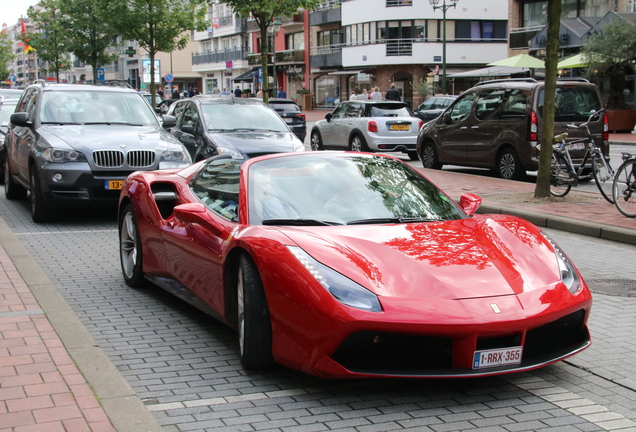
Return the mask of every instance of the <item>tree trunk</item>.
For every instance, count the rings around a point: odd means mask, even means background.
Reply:
[[[557,66],[559,55],[559,38],[561,7],[561,0],[548,0],[548,22],[546,51],[545,72],[544,101],[540,134],[540,141],[541,149],[539,157],[539,167],[534,196],[537,198],[545,198],[550,196],[550,171],[554,130],[555,100]]]
[[[268,59],[268,31],[269,23],[264,19],[262,19],[258,22],[261,34],[261,40],[260,49],[261,57],[262,79],[263,100],[267,105],[269,102],[269,92]]]

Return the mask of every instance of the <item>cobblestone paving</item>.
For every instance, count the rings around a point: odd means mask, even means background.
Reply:
[[[198,431],[382,431],[405,430],[430,431],[596,431],[611,430],[636,431],[636,347],[632,335],[636,318],[636,299],[597,294],[591,321],[594,343],[590,349],[566,361],[533,372],[493,378],[446,380],[372,380],[356,381],[322,380],[283,368],[264,374],[246,372],[240,365],[235,332],[157,288],[134,290],[126,287],[120,275],[115,217],[113,213],[84,213],[66,216],[62,221],[39,226],[31,224],[26,202],[7,202],[3,197],[0,201],[0,214],[40,265],[99,344],[167,432]],[[635,247],[579,237],[554,231],[552,235],[571,256],[590,280],[616,279],[619,269],[622,278],[636,280]]]

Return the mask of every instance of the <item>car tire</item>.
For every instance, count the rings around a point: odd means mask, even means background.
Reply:
[[[422,162],[423,168],[434,169],[441,169],[443,165],[439,162],[437,152],[433,143],[427,141],[422,147],[420,153],[420,158]]]
[[[321,136],[319,131],[315,130],[311,132],[310,139],[310,147],[312,151],[316,151],[323,150],[323,145]]]
[[[415,161],[419,160],[419,158],[417,152],[418,151],[408,151],[407,154],[409,158],[411,161]]]
[[[118,227],[119,233],[119,238],[120,260],[123,277],[127,285],[131,287],[140,287],[146,285],[146,280],[143,271],[143,252],[137,219],[132,204],[127,204],[120,216]]]
[[[10,165],[8,161],[5,162],[4,179],[4,183],[5,197],[9,200],[13,200],[24,199],[27,194],[27,190],[12,179],[12,173],[11,175]]]
[[[525,171],[522,166],[517,154],[512,148],[506,148],[499,152],[496,161],[496,167],[495,172],[500,178],[512,180],[520,180],[525,175]]]
[[[260,276],[255,264],[247,255],[242,255],[239,260],[237,280],[237,307],[239,342],[241,363],[247,369],[261,370],[271,368],[274,364],[272,353],[272,331],[268,305]]]
[[[356,133],[351,138],[349,145],[349,150],[355,152],[368,152],[369,150],[366,141],[361,135]]]
[[[30,199],[32,219],[34,223],[39,223],[48,222],[52,216],[52,212],[45,204],[40,183],[36,167],[32,165],[29,171],[30,181]]]

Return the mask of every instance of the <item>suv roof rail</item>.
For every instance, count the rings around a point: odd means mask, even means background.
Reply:
[[[536,79],[532,78],[510,78],[506,79],[497,79],[482,81],[474,85],[476,86],[494,83],[507,82],[529,82],[534,83],[538,82]]]
[[[591,82],[587,79],[582,77],[559,77],[558,76],[557,81],[571,81],[584,82],[588,83]]]
[[[115,87],[122,87],[132,89],[134,88],[126,81],[124,80],[108,80],[110,81],[106,81],[103,83],[98,85],[110,86]]]
[[[42,79],[37,79],[35,80],[34,80],[33,84],[39,84],[43,85],[43,86],[47,84],[46,80]]]

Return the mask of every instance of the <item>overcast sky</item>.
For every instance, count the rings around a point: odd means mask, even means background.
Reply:
[[[19,18],[22,16],[26,17],[29,6],[36,4],[40,0],[0,0],[0,25],[5,23],[10,26],[17,23]]]

